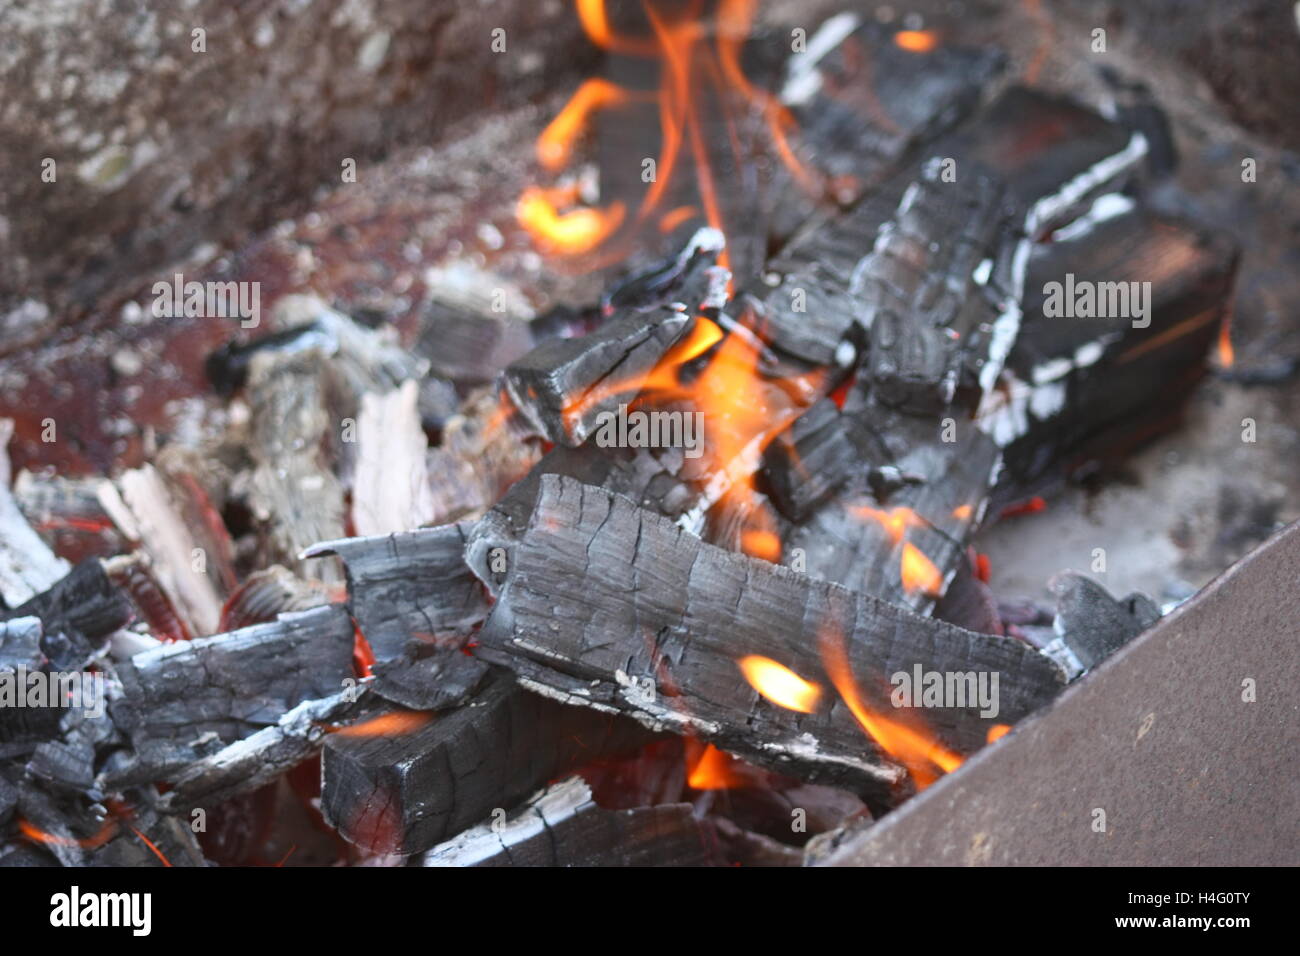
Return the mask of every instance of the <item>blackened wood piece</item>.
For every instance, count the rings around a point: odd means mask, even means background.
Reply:
[[[593,802],[590,787],[579,777],[572,777],[536,795],[526,806],[499,825],[481,824],[430,850],[421,861],[427,867],[600,866],[703,866],[719,862],[717,840],[710,824],[696,819],[690,804],[682,803],[617,810],[605,810]]]
[[[633,751],[650,739],[641,727],[614,714],[599,714],[562,704],[519,688],[508,672],[494,671],[470,703],[431,717],[427,723],[408,733],[392,736],[333,735],[327,739],[322,752],[322,814],[346,839],[370,852],[408,855],[420,852],[489,817],[495,809],[510,810],[540,786],[591,761]]]
[[[473,314],[455,306],[434,300],[425,309],[425,325],[413,351],[429,361],[432,372],[462,387],[488,384],[511,363],[523,357],[535,346],[536,342],[530,323],[511,316]]]
[[[472,523],[461,523],[392,534],[335,540],[314,545],[304,553],[305,557],[336,555],[344,561],[349,594],[348,607],[379,662],[416,658],[422,650],[432,647],[459,648],[485,617],[487,605],[483,589],[463,561],[464,544]]]
[[[927,419],[903,414],[869,403],[846,414],[851,419],[869,423],[886,447],[886,458],[895,473],[906,478],[891,485],[887,498],[870,491],[871,474],[859,476],[817,509],[786,537],[786,563],[799,549],[809,575],[927,613],[951,579],[973,532],[983,516],[985,501],[998,466],[998,450],[991,440],[964,418]],[[903,552],[910,544],[935,566],[943,585],[937,592],[925,587],[906,588],[902,579]]]
[[[831,399],[822,399],[769,445],[764,455],[763,474],[771,498],[787,518],[797,522],[805,519],[854,475],[865,476],[870,468],[888,463],[883,444],[863,417],[842,413]]]
[[[774,288],[750,290],[761,303],[767,334],[776,348],[816,364],[831,364],[846,337],[853,345],[870,323],[858,268],[873,249],[880,228],[892,219],[909,187],[932,159],[953,161],[957,181],[945,184],[966,192],[983,177],[1006,185],[1017,214],[1015,237],[1024,241],[1071,217],[1085,200],[1124,181],[1144,156],[1145,141],[1075,104],[1014,87],[960,130],[944,136],[927,148],[927,162],[905,161],[858,206],[801,235],[769,265]],[[987,391],[1014,339],[1024,262],[1007,236],[1001,237],[979,296],[995,307],[996,316],[987,313],[978,356],[985,364],[963,369]],[[941,242],[947,236],[934,224],[921,226],[923,242]],[[861,376],[859,382],[869,386],[870,376]]]
[[[100,560],[92,558],[80,563],[51,587],[13,610],[0,613],[0,621],[34,616],[41,620],[43,631],[41,646],[52,667],[59,670],[83,669],[108,634],[129,624],[135,614],[130,601],[110,580]]]
[[[991,272],[995,261],[1013,257],[1020,237],[1002,185],[987,177],[966,175],[961,182],[943,182],[941,167],[932,163],[906,192],[892,219],[881,228],[872,251],[861,263],[854,277],[859,299],[858,320],[871,331],[867,367],[873,394],[881,403],[917,414],[935,414],[954,403],[965,368],[981,368],[988,360],[999,318],[1010,305],[985,295],[987,288],[975,281],[975,270],[986,259]],[[972,411],[979,400],[977,391],[966,403]]]
[[[1103,586],[1077,573],[1063,572],[1051,579],[1050,588],[1056,600],[1056,615],[1054,626],[1059,641],[1068,647],[1084,670],[1092,668],[1161,618],[1159,607],[1146,595],[1135,592],[1120,600],[1114,599]]]
[[[375,711],[375,699],[362,687],[322,699],[305,701],[282,716],[278,722],[189,765],[177,774],[171,787],[159,800],[159,811],[170,813],[187,813],[192,807],[215,807],[234,796],[260,788],[315,754],[333,725],[343,724]]]
[[[114,783],[160,779],[231,742],[279,720],[287,712],[304,701],[330,697],[344,689],[344,681],[352,677],[353,625],[344,607],[333,605],[283,616],[275,622],[181,644],[166,645],[139,653],[119,667],[124,696],[109,707],[114,721],[130,738],[137,758],[135,765],[121,771]]]
[[[553,443],[579,446],[595,428],[597,415],[629,401],[636,394],[638,381],[651,369],[692,322],[690,313],[661,309],[654,312],[626,314],[612,319],[589,335],[580,338],[547,340],[507,369],[502,377],[503,388],[515,406],[535,429]]]
[[[818,175],[828,179],[835,201],[849,205],[880,182],[903,157],[971,113],[1006,64],[1001,51],[945,44],[925,54],[908,51],[895,41],[894,31],[869,23],[859,26],[855,14],[837,14],[809,35],[809,51],[830,48],[822,57],[800,54],[789,58],[781,99],[793,112],[797,133],[792,137],[798,156]],[[815,198],[800,190],[782,166],[772,193],[776,203],[772,228],[778,243],[803,224],[813,211]]]
[[[629,714],[652,728],[692,734],[764,767],[805,779],[881,793],[899,781],[902,773],[865,735],[836,695],[822,660],[823,641],[843,648],[865,700],[885,711],[889,676],[919,664],[932,671],[999,671],[1003,722],[1012,722],[1052,698],[1064,682],[1057,666],[1020,642],[974,634],[785,568],[716,548],[627,500],[567,478],[543,476],[531,520],[521,537],[510,539],[501,523],[488,522],[471,538],[470,561],[497,594],[497,603],[480,633],[479,655],[514,669],[525,686],[542,686],[568,702]],[[768,703],[744,680],[736,660],[754,654],[770,658],[823,687],[824,697],[815,713],[805,715]],[[945,744],[966,753],[984,744],[989,724],[971,708],[928,709],[925,721]],[[480,543],[508,551],[508,571],[496,575],[477,561]]]
[[[1214,342],[1231,299],[1237,261],[1236,249],[1224,238],[1206,236],[1179,222],[1135,209],[1037,248],[1029,263],[1024,324],[1007,366],[1003,386],[989,397],[979,414],[979,424],[1003,449],[1005,466],[990,503],[995,515],[1005,505],[1053,484],[1089,461],[1114,457],[1176,423],[1180,408],[1205,371],[1205,355]],[[1050,284],[1058,283],[1063,298],[1070,274],[1077,288],[1107,289],[1107,283],[1150,283],[1149,327],[1134,327],[1134,317],[1089,318],[1043,314]]]

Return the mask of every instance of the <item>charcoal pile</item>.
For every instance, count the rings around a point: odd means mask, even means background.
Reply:
[[[1144,130],[1009,80],[994,48],[943,46],[918,52],[916,39],[842,13],[813,33],[808,54],[787,59],[755,39],[744,65],[773,92],[749,89],[737,130],[761,176],[728,175],[720,116],[688,111],[710,176],[664,186],[655,214],[694,204],[719,214],[673,217],[656,247],[623,254],[601,298],[526,318],[482,307],[485,297],[435,287],[415,337],[311,296],[282,296],[266,330],[227,343],[207,357],[211,409],[202,426],[151,448],[148,464],[108,477],[3,472],[0,499],[0,865],[365,863],[430,866],[803,864],[808,841],[873,823],[1001,737],[1161,616],[1141,593],[1118,598],[1082,575],[1054,578],[1055,607],[999,604],[977,553],[980,530],[1104,454],[1118,454],[1173,426],[1204,371],[1233,291],[1233,245],[1155,210],[1146,198],[1159,174]],[[618,152],[641,148],[601,127],[603,199],[646,186],[624,181]],[[84,533],[74,562],[50,548],[46,530],[74,525]],[[718,76],[734,62],[720,43]]]

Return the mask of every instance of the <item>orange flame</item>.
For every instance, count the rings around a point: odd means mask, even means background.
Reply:
[[[894,41],[899,48],[914,53],[929,53],[938,47],[938,35],[932,31],[920,30],[903,30],[895,34]]]
[[[768,658],[757,655],[749,655],[739,660],[737,664],[745,678],[760,695],[781,707],[803,713],[813,713],[823,690],[819,685],[805,680],[788,668]]]
[[[1226,313],[1220,325],[1217,347],[1218,362],[1223,369],[1232,368],[1235,360],[1235,354],[1231,338],[1231,325],[1229,317]]]
[[[561,253],[576,254],[591,250],[602,242],[622,224],[625,213],[624,204],[615,202],[605,209],[577,208],[561,213],[561,209],[572,203],[576,196],[576,190],[528,187],[520,199],[516,211],[519,222],[542,243]]]
[[[1000,724],[995,724],[989,728],[986,737],[986,742],[990,744],[1004,736],[1012,729],[1010,725]]]
[[[351,725],[328,728],[331,733],[346,737],[385,737],[398,736],[414,732],[429,723],[433,718],[433,713],[424,711],[400,711],[386,714]]]
[[[921,593],[932,596],[941,595],[943,588],[943,577],[932,561],[918,548],[910,542],[904,542],[901,561],[900,575],[904,589],[909,593]]]
[[[902,541],[907,529],[915,527],[927,527],[928,523],[910,508],[902,506],[895,507],[888,512],[867,506],[857,506],[850,509],[855,516],[877,520],[889,533],[894,543],[897,544]]]
[[[85,838],[63,837],[43,831],[25,819],[20,818],[18,822],[19,831],[28,838],[34,841],[54,846],[77,847],[83,849],[95,849],[105,844],[116,834],[118,827],[116,820],[107,819],[101,827],[93,836]]]
[[[762,117],[776,155],[791,172],[799,186],[815,196],[824,192],[821,182],[797,158],[788,138],[796,123],[788,110],[772,95],[752,85],[741,68],[741,49],[753,20],[755,0],[721,0],[717,8],[715,43],[706,43],[706,28],[696,20],[700,4],[686,4],[685,13],[669,17],[650,2],[643,7],[653,35],[645,37],[624,36],[611,26],[603,0],[576,0],[576,10],[585,33],[598,47],[616,53],[657,59],[662,67],[657,99],[662,140],[653,178],[631,223],[642,224],[659,208],[686,147],[694,165],[703,217],[709,225],[722,230],[723,220],[701,118],[701,94],[706,88],[715,94],[737,163],[743,160],[742,140],[737,132],[735,108],[742,103]],[[622,209],[575,209],[562,216],[558,211],[564,200],[539,187],[530,187],[516,209],[519,222],[548,251],[570,256],[594,250],[627,222]],[[575,144],[596,111],[619,108],[649,98],[650,92],[630,90],[603,79],[587,79],[536,141],[538,160],[546,171],[556,173],[570,165]],[[679,207],[658,220],[660,230],[670,231],[696,213],[693,207]],[[730,267],[725,249],[720,256],[720,265]]]
[[[731,789],[747,786],[750,782],[743,772],[743,765],[733,757],[710,744],[701,746],[698,741],[688,738],[687,745],[688,786],[697,790],[716,790]],[[694,750],[699,750],[698,758],[692,759]]]
[[[949,773],[962,764],[963,758],[923,731],[878,714],[869,708],[858,691],[843,639],[832,629],[827,628],[821,633],[820,646],[824,667],[838,693],[866,733],[887,753],[899,760],[908,771],[918,789],[923,789],[935,781],[941,773]]]

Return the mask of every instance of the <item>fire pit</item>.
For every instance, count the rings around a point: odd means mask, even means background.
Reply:
[[[1238,105],[1243,59],[1299,39],[1246,3],[1235,41],[1222,20],[1144,47],[1146,17],[1109,4],[878,5],[649,2],[449,14],[433,23],[396,0],[310,28],[291,11],[243,24],[255,49],[283,42],[286,57],[345,45],[393,141],[361,149],[354,92],[326,119],[343,144],[327,188],[268,201],[280,223],[213,200],[217,170],[193,161],[158,207],[147,136],[113,139],[77,165],[55,158],[50,187],[84,191],[106,233],[133,216],[154,235],[58,252],[71,283],[44,269],[30,211],[6,210],[0,234],[18,249],[0,320],[11,333],[0,361],[0,863],[7,865],[774,865],[904,863],[1294,863],[1295,837],[1259,829],[1300,809],[1287,775],[1269,770],[1248,793],[1210,781],[1191,803],[1172,788],[1211,714],[1268,737],[1258,751],[1221,732],[1216,745],[1279,768],[1294,749],[1294,612],[1295,528],[1201,589],[1297,515],[1295,265],[1293,156],[1268,99]],[[1212,812],[1227,841],[1183,844],[1132,835],[1161,813],[1191,829]],[[450,126],[421,127],[419,78],[448,90]],[[411,27],[474,42],[478,54],[424,53]],[[1163,761],[1160,780],[1112,752],[1144,741]],[[241,86],[230,116],[275,108]],[[238,173],[271,192],[250,145]],[[1238,656],[1212,646],[1249,622]],[[207,55],[201,23],[176,48]],[[1206,63],[1188,63],[1186,45],[1208,36]],[[1018,786],[1033,779],[1034,811],[1015,806]],[[264,146],[282,175],[300,157]],[[492,108],[474,112],[472,75]],[[1141,705],[1123,689],[1156,685]]]

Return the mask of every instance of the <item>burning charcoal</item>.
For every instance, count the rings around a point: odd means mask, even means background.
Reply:
[[[514,405],[538,433],[554,443],[572,446],[581,445],[596,427],[596,417],[634,398],[639,382],[692,323],[690,313],[662,310],[652,313],[635,313],[614,318],[589,335],[573,339],[554,339],[543,343],[504,372],[504,388]]]
[[[67,477],[45,473],[37,475],[25,470],[19,473],[13,484],[13,496],[22,512],[47,539],[53,541],[60,555],[71,560],[80,560],[91,556],[104,557],[121,553],[129,548],[129,544],[116,528],[113,520],[101,499],[101,492],[108,481],[98,476]]]
[[[626,279],[606,294],[602,301],[602,310],[607,314],[619,314],[626,311],[655,312],[666,306],[695,314],[708,303],[718,306],[724,303],[717,301],[718,291],[710,269],[715,266],[726,245],[725,237],[718,230],[706,227],[697,231],[676,258],[643,271]]]
[[[865,22],[855,13],[840,13],[826,20],[809,38],[807,52],[789,58],[780,101],[792,111],[798,131],[795,143],[797,154],[829,181],[836,201],[848,206],[881,181],[905,155],[958,121],[979,106],[982,95],[1002,70],[1006,59],[999,51],[946,45],[927,33],[931,48],[923,51],[909,50],[897,40],[893,31]],[[808,219],[813,204],[805,192],[791,184],[772,193],[779,204],[773,218],[777,236],[786,236]]]
[[[526,355],[536,345],[535,334],[530,323],[514,317],[497,314],[472,314],[456,306],[434,300],[425,309],[423,331],[413,350],[428,360],[434,373],[462,387],[489,384],[510,364]]]
[[[963,417],[928,420],[870,406],[852,411],[873,424],[898,474],[910,476],[883,502],[869,494],[867,480],[849,484],[786,536],[785,555],[802,555],[809,575],[925,612],[946,591],[971,534],[983,516],[983,504],[1000,465],[997,446]]]
[[[872,250],[855,271],[854,284],[859,298],[858,319],[871,332],[868,365],[872,394],[883,404],[917,414],[935,414],[951,406],[963,386],[975,394],[961,403],[973,409],[981,392],[967,376],[968,369],[977,375],[989,360],[999,316],[1009,305],[985,299],[974,273],[982,261],[995,270],[994,261],[1014,256],[1017,236],[1011,227],[1012,213],[1001,186],[987,177],[967,175],[960,185],[942,182],[939,164],[932,164],[905,194],[893,218],[882,227]]]
[[[468,704],[437,715],[411,715],[417,726],[388,736],[381,720],[370,733],[365,724],[328,736],[322,755],[322,813],[344,837],[371,853],[418,853],[491,816],[495,808],[510,809],[539,787],[591,760],[631,751],[645,743],[649,736],[635,724],[620,717],[566,706],[518,687],[508,673],[494,672]]]
[[[768,446],[764,461],[764,473],[771,496],[786,517],[795,522],[805,520],[817,506],[822,504],[852,476],[865,474],[872,463],[884,463],[887,452],[863,416],[842,413],[830,399],[822,399],[801,416],[791,427]]]
[[[487,606],[481,585],[463,562],[463,552],[470,524],[453,524],[396,534],[335,540],[318,544],[304,551],[304,557],[339,555],[346,568],[350,610],[378,662],[415,659],[422,650],[440,646],[456,652],[486,616]]]
[[[1055,234],[1051,243],[1037,248],[1029,263],[1024,324],[998,390],[988,396],[979,413],[979,424],[1002,449],[1006,465],[993,496],[995,512],[1093,459],[1117,453],[1176,421],[1179,409],[1203,374],[1206,351],[1212,347],[1230,301],[1236,264],[1236,250],[1224,239],[1206,237],[1177,222],[1132,208],[1132,201],[1113,194],[1098,200],[1084,218]],[[1078,315],[1075,306],[1083,295],[1102,296],[1089,315]],[[1097,315],[1097,311],[1135,314]]]
[[[726,817],[716,816],[708,819],[716,833],[722,857],[730,864],[744,866],[781,867],[799,867],[803,865],[804,853],[799,849],[782,843],[768,836],[743,829]]]
[[[18,801],[18,789],[0,773],[0,827],[6,826],[11,818]]]
[[[304,701],[284,714],[277,722],[188,765],[176,775],[171,787],[158,803],[163,813],[184,813],[196,806],[215,806],[237,795],[257,790],[316,754],[332,726],[363,718],[376,710],[365,685],[321,699]]]
[[[1160,610],[1150,598],[1139,592],[1117,601],[1099,584],[1077,573],[1063,572],[1053,578],[1049,586],[1056,599],[1056,615],[1054,629],[1059,638],[1043,650],[1064,664],[1071,674],[1092,668],[1161,618]]]
[[[101,560],[89,559],[74,567],[69,573],[48,589],[11,611],[0,612],[0,619],[7,621],[30,617],[39,617],[43,628],[42,651],[54,669],[64,671],[82,669],[87,665],[107,637],[114,631],[127,625],[134,617],[129,599],[110,580]]]
[[[471,536],[466,558],[498,598],[479,636],[478,656],[514,669],[528,687],[542,687],[565,702],[627,713],[652,728],[692,734],[755,763],[803,779],[880,793],[899,782],[902,771],[867,740],[848,708],[834,707],[830,696],[834,688],[883,708],[885,684],[898,670],[997,671],[1001,688],[1000,721],[1012,722],[1052,698],[1064,683],[1059,668],[1023,643],[971,633],[766,562],[720,550],[624,499],[570,479],[548,475],[541,478],[537,502],[526,527],[513,527],[500,513],[484,520]],[[747,683],[738,661],[748,657],[765,658],[814,686],[819,704],[790,709],[769,702]],[[966,753],[984,744],[989,724],[973,707],[947,707],[927,711],[927,724],[945,745]],[[498,547],[506,556],[506,571],[496,571],[486,558]]]
[[[44,656],[41,649],[42,625],[40,618],[32,617],[17,617],[0,622],[0,672],[12,672],[21,667],[30,671],[38,669],[44,663]]]
[[[273,565],[249,575],[228,600],[222,610],[219,631],[224,633],[252,625],[275,620],[280,614],[307,610],[330,602],[330,592],[315,582],[304,581],[280,565]]]
[[[409,663],[403,661],[375,666],[374,693],[386,700],[414,710],[441,710],[458,705],[469,699],[488,672],[488,665],[457,650],[438,648],[426,656]]]
[[[572,777],[539,793],[508,820],[479,825],[426,852],[421,863],[429,867],[466,866],[699,866],[717,863],[716,839],[709,825],[695,819],[690,804],[673,804],[614,811],[602,809],[592,801],[590,789],[580,777]]]
[[[352,675],[353,626],[347,612],[337,605],[279,617],[278,621],[180,644],[166,645],[136,655],[120,668],[124,696],[109,707],[114,721],[131,739],[136,757],[135,763],[114,773],[111,785],[162,778],[240,738],[276,721],[300,702],[336,695]]]
[[[0,597],[8,608],[29,601],[35,595],[49,588],[69,571],[68,563],[55,555],[29,525],[15,502],[10,490],[10,464],[7,447],[13,432],[13,420],[0,417]]]

